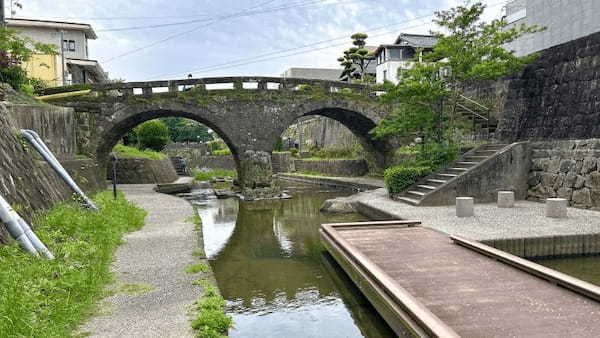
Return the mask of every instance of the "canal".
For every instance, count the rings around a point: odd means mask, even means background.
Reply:
[[[327,191],[322,187],[294,185],[286,187],[293,191],[294,199],[286,200],[239,203],[237,199],[211,200],[198,203],[198,212],[203,221],[204,245],[220,289],[227,302],[226,310],[233,319],[235,327],[230,333],[230,337],[389,337],[396,336],[320,244],[318,231],[320,223],[366,220],[358,214],[336,215],[326,215],[318,212],[322,202],[330,198],[347,195],[351,192]]]

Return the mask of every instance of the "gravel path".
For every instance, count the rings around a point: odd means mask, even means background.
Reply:
[[[456,217],[455,206],[425,207],[417,207],[393,200],[388,197],[386,189],[378,189],[373,191],[364,192],[353,196],[352,200],[362,205],[358,207],[361,212],[371,213],[375,215],[380,215],[384,218],[392,218],[422,221],[422,226],[453,235],[458,235],[479,241],[495,239],[536,237],[566,235],[596,234],[600,233],[600,212],[596,211],[573,208],[568,208],[568,219],[556,219],[544,217],[545,204],[541,203],[525,201],[517,201],[514,208],[498,208],[495,203],[475,205],[475,217],[463,218]]]
[[[194,231],[194,225],[185,220],[193,216],[193,208],[187,201],[173,196],[156,193],[152,189],[155,185],[123,185],[118,188],[123,191],[128,199],[147,211],[146,224],[141,230],[127,235],[124,244],[119,247],[116,253],[116,259],[112,266],[117,281],[116,288],[131,285],[134,292],[126,293],[120,292],[105,299],[102,309],[103,314],[93,318],[81,328],[81,332],[89,332],[92,337],[193,337],[188,315],[190,306],[201,294],[200,289],[191,283],[199,277],[184,273],[184,267],[199,262],[197,258],[192,256],[192,251],[198,248],[198,236]],[[143,289],[147,290],[134,295]]]

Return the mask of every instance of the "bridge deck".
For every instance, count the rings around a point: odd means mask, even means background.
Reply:
[[[485,336],[570,337],[600,337],[600,288],[475,242],[455,240],[429,229],[407,226],[420,224],[416,222],[373,222],[369,223],[330,224],[322,225],[321,236],[326,247],[395,331],[400,333],[402,324],[421,336],[450,336],[481,337]],[[559,284],[580,291],[575,293]]]

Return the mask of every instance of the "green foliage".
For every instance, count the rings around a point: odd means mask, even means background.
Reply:
[[[359,145],[352,147],[335,147],[315,148],[311,149],[310,152],[313,158],[318,159],[353,159],[359,157],[360,147]]]
[[[387,94],[382,96],[383,102],[395,104],[397,108],[374,131],[376,138],[391,135],[407,136],[419,134],[429,140],[435,134],[440,142],[442,137],[452,133],[459,127],[453,123],[461,116],[448,115],[439,103],[446,102],[445,107],[449,107],[453,115],[461,93],[459,89],[465,84],[474,81],[495,79],[521,70],[538,56],[532,55],[517,58],[512,51],[505,50],[504,46],[523,35],[540,31],[539,27],[522,25],[508,29],[505,19],[495,20],[489,23],[480,21],[485,7],[480,1],[471,5],[459,6],[447,11],[436,12],[435,23],[450,34],[435,33],[439,40],[431,53],[421,55],[423,51],[418,51],[412,68],[401,70],[399,85],[386,84]],[[440,124],[447,131],[438,129]]]
[[[215,141],[208,142],[207,146],[208,146],[209,151],[212,153],[219,150],[223,150],[228,148],[224,141],[220,140],[213,140]]]
[[[188,266],[185,268],[185,272],[189,274],[193,274],[200,273],[200,272],[205,273],[209,271],[210,269],[207,264],[202,263],[198,263],[200,264],[196,264]]]
[[[193,284],[203,287],[203,296],[196,304],[195,309],[197,313],[192,321],[192,326],[196,331],[197,335],[196,336],[200,338],[219,338],[224,336],[233,325],[232,319],[224,313],[225,301],[216,288],[209,283],[206,279],[201,279]]]
[[[143,224],[145,212],[130,203],[120,193],[117,200],[113,200],[112,193],[107,191],[96,195],[94,199],[100,207],[100,212],[91,212],[83,209],[73,202],[59,205],[35,219],[36,233],[55,255],[57,259],[50,261],[38,258],[23,252],[16,243],[0,248],[0,264],[2,271],[0,278],[0,329],[2,337],[67,337],[72,336],[77,328],[95,309],[94,303],[104,296],[104,288],[113,279],[109,267],[112,261],[115,248],[122,243],[122,234],[139,229]]]
[[[420,166],[427,166],[435,170],[439,169],[446,166],[457,159],[459,154],[459,149],[454,145],[447,145],[432,143],[428,143],[422,146],[417,146],[418,150],[416,157],[417,164]]]
[[[217,177],[229,177],[233,178],[237,177],[237,172],[232,170],[218,169],[212,169],[214,170],[206,171],[195,170],[192,172],[192,176],[198,181],[206,181],[211,180]]]
[[[424,166],[407,167],[403,166],[397,166],[386,169],[384,173],[384,178],[385,184],[390,194],[396,194],[402,192],[406,188],[413,184],[420,178],[430,174],[432,171],[430,167]]]
[[[149,150],[141,150],[137,148],[129,146],[126,146],[122,144],[118,144],[112,149],[119,157],[128,158],[141,158],[146,159],[159,160],[163,159],[167,156],[161,153]]]
[[[90,84],[72,84],[74,85],[56,87],[48,88],[37,91],[38,95],[51,95],[55,94],[72,92],[86,90],[92,89]]]
[[[232,154],[230,150],[231,149],[220,149],[222,150],[217,150],[212,153],[212,155],[219,156],[227,156]]]
[[[213,138],[207,127],[200,123],[193,120],[177,117],[160,118],[169,128],[171,140],[174,142],[196,142],[203,141],[201,142],[211,141]]]
[[[373,59],[373,55],[365,48],[368,35],[363,33],[356,33],[351,36],[352,42],[354,46],[343,52],[343,56],[337,59],[340,64],[343,68],[342,74],[340,75],[340,79],[350,82],[350,79],[365,80],[365,70]]]
[[[134,130],[137,137],[138,148],[143,149],[151,149],[158,152],[162,151],[170,139],[169,129],[165,123],[160,120],[152,120],[144,123],[138,126]]]
[[[23,63],[30,61],[34,54],[56,55],[57,51],[54,45],[40,43],[26,37],[22,37],[18,35],[16,30],[9,29],[4,27],[0,27],[0,82],[9,83],[15,90],[32,92],[31,84],[28,81],[26,72],[23,68]]]

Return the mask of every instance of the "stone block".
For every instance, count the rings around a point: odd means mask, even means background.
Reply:
[[[569,159],[565,159],[560,162],[560,166],[559,171],[562,173],[566,173],[570,171],[574,168],[575,168],[576,162],[576,161]]]
[[[457,197],[456,200],[456,213],[457,217],[473,217],[474,215],[474,198],[472,197]]]
[[[553,157],[548,161],[546,171],[553,174],[559,172],[560,166],[561,161],[559,157]]]
[[[584,235],[568,235],[566,236],[555,236],[554,241],[554,256],[564,256],[579,255],[584,253]]]
[[[543,173],[541,178],[543,186],[546,187],[553,187],[555,183],[558,176],[557,174],[547,173]]]
[[[498,197],[497,204],[499,208],[510,208],[514,207],[515,197],[515,195],[513,191],[499,191],[498,193]]]
[[[600,190],[600,172],[592,172],[586,179],[585,186],[593,189]]]
[[[554,255],[554,237],[531,237],[524,239],[524,257],[528,258],[545,257],[550,257]]]
[[[587,174],[595,170],[596,170],[597,166],[598,159],[593,157],[587,157],[583,160],[583,164],[581,169],[581,173],[583,174]]]
[[[589,188],[584,188],[577,190],[573,191],[572,199],[573,203],[583,206],[590,207],[592,204],[591,197],[591,193]]]
[[[584,254],[594,255],[596,254],[600,254],[600,233],[596,234],[593,234],[583,235],[584,239],[583,238],[584,246]]]
[[[584,176],[578,175],[575,182],[574,187],[575,189],[579,189],[585,186],[586,180]]]
[[[563,198],[569,200],[573,199],[572,198],[573,190],[572,188],[567,188],[563,187],[563,188],[558,189],[557,193],[557,197],[559,198]]]
[[[563,187],[570,188],[574,187],[575,184],[577,179],[577,174],[573,172],[569,172],[564,178]]]
[[[568,201],[563,198],[547,198],[545,205],[545,213],[546,217],[555,218],[567,218],[567,211]]]

